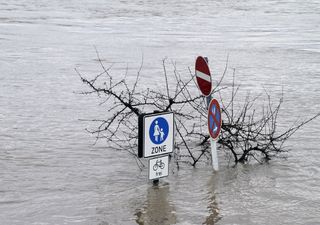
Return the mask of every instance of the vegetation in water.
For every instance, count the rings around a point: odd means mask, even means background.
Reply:
[[[175,63],[171,63],[173,72],[168,73],[168,63],[166,59],[162,60],[163,72],[163,83],[159,89],[152,89],[143,84],[141,74],[143,62],[139,68],[131,85],[127,81],[128,69],[120,80],[111,75],[112,64],[106,66],[100,58],[97,51],[97,56],[102,72],[90,79],[75,69],[82,81],[89,88],[81,94],[96,94],[101,100],[101,104],[106,106],[109,115],[106,119],[90,121],[98,123],[96,129],[87,131],[94,135],[97,140],[105,139],[110,147],[119,150],[126,150],[136,159],[139,166],[144,166],[138,157],[138,115],[155,111],[174,111],[176,131],[174,157],[178,167],[180,162],[186,162],[194,166],[201,161],[210,160],[210,148],[209,135],[207,131],[207,118],[206,99],[193,89],[196,87],[195,74],[189,69],[187,74],[180,74],[177,69]],[[263,163],[287,151],[284,144],[299,128],[320,116],[320,112],[309,119],[294,124],[281,132],[277,126],[279,113],[283,100],[283,94],[275,105],[272,101],[270,95],[266,92],[256,97],[251,97],[248,93],[240,107],[236,107],[235,101],[240,87],[235,85],[235,70],[233,70],[232,83],[229,87],[222,86],[222,82],[225,78],[228,70],[228,61],[220,80],[212,91],[212,95],[217,96],[221,104],[222,116],[222,122],[221,133],[218,140],[218,149],[223,150],[229,158],[236,163],[245,163],[253,160]],[[228,100],[221,98],[221,91],[228,90],[232,97]],[[265,104],[257,107],[257,100],[262,98],[266,99]]]

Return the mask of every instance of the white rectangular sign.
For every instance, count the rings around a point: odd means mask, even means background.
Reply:
[[[171,112],[167,112],[165,113],[160,113],[148,115],[144,116],[143,121],[143,151],[144,157],[149,157],[166,154],[173,152],[174,144],[174,114]]]
[[[157,179],[168,176],[169,172],[169,157],[168,155],[162,157],[150,159],[149,162],[149,179],[152,180]]]

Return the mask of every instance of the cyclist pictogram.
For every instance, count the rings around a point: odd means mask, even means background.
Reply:
[[[153,170],[156,171],[159,169],[157,168],[164,169],[165,165],[165,163],[163,163],[161,159],[159,160],[157,160],[153,167]]]
[[[168,155],[160,157],[150,159],[148,165],[148,172],[149,170],[148,176],[150,180],[158,179],[169,175],[169,157]]]

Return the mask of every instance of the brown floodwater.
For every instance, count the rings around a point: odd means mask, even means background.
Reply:
[[[228,54],[230,68],[236,68],[236,80],[245,94],[248,90],[254,95],[267,90],[276,102],[283,88],[284,101],[279,120],[279,128],[288,127],[298,119],[308,118],[320,111],[320,4],[318,0],[295,1],[269,0],[256,1],[252,0],[182,1],[176,0],[163,2],[152,0],[132,1],[72,0],[68,1],[54,0],[45,2],[33,0],[0,0],[0,224],[6,225],[25,224],[35,225],[56,224],[124,225],[129,224],[159,225],[168,224],[192,225],[201,224],[241,224],[245,225],[264,224],[292,224],[315,225],[320,223],[320,163],[319,118],[301,129],[286,143],[289,151],[286,159],[273,160],[268,164],[236,165],[229,164],[223,152],[219,152],[220,170],[213,174],[210,162],[201,163],[196,169],[182,163],[179,170],[172,164],[167,178],[161,179],[159,186],[153,186],[147,179],[147,169],[140,171],[134,159],[125,151],[113,151],[103,141],[94,146],[95,139],[83,129],[96,126],[82,119],[106,118],[106,110],[95,96],[84,96],[77,93],[85,89],[73,68],[78,69],[89,77],[101,72],[95,51],[96,47],[105,63],[114,63],[112,75],[123,74],[128,66],[128,79],[133,79],[143,56],[142,85],[162,89],[162,59],[166,57],[176,63],[181,74],[188,74],[188,67],[193,68],[196,56],[201,55],[209,57],[210,66],[215,82],[222,75]],[[232,82],[232,70],[224,81],[227,86]]]

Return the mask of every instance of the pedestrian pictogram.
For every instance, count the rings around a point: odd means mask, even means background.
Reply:
[[[202,56],[198,56],[196,60],[195,69],[195,73],[198,86],[201,92],[204,96],[206,96],[210,95],[212,87],[211,75],[207,62]]]
[[[149,179],[152,180],[157,179],[168,176],[169,172],[169,157],[168,155],[157,158],[154,158],[149,160],[149,166],[148,164],[149,172]]]
[[[217,100],[216,99],[212,99],[212,100],[210,103],[208,110],[208,127],[210,135],[214,140],[217,139],[220,133],[221,129],[222,122],[221,115],[221,111],[220,106]]]
[[[162,117],[156,117],[152,122],[149,131],[149,136],[151,141],[155,144],[161,144],[165,141],[168,136],[169,130],[169,126],[167,120]]]
[[[142,115],[139,118],[139,130],[138,153],[139,157],[151,157],[159,155],[167,154],[173,152],[174,130],[174,114],[171,112],[163,112],[159,113],[155,113]]]

